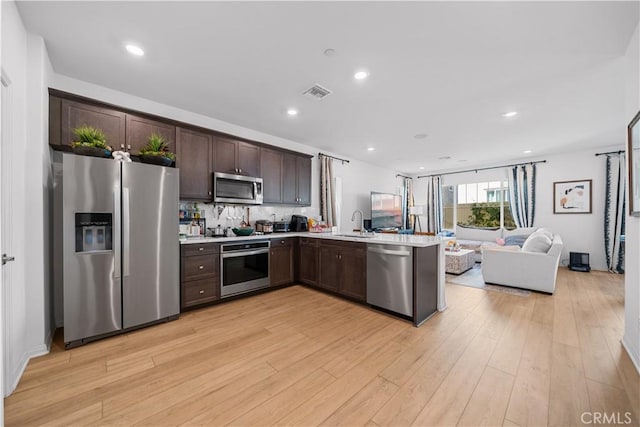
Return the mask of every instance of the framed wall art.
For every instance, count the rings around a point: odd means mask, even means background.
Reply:
[[[640,216],[640,131],[640,111],[630,123],[628,127],[628,150],[629,190],[629,214],[633,216]]]
[[[554,214],[588,214],[592,213],[592,180],[586,180],[567,181],[559,182],[554,182]]]

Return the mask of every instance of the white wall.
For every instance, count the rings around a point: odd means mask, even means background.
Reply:
[[[536,157],[530,160],[548,160],[537,165],[536,206],[534,225],[547,228],[560,234],[563,238],[564,246],[560,264],[568,265],[569,252],[589,252],[592,269],[607,270],[606,260],[603,246],[605,189],[606,185],[605,173],[606,163],[605,157],[596,157],[595,153],[624,149],[624,140],[611,142],[617,144],[595,149]],[[553,214],[553,182],[579,180],[592,179],[592,214]],[[507,179],[506,169],[493,169],[484,171],[463,173],[443,176],[443,185],[454,185],[466,183]],[[425,179],[416,179],[416,204],[424,204],[426,199]]]
[[[50,67],[42,39],[28,34],[23,25],[14,2],[2,2],[2,71],[11,83],[9,87],[11,118],[11,137],[8,146],[3,147],[3,154],[11,157],[12,194],[2,194],[7,197],[13,212],[8,232],[12,243],[11,250],[16,259],[11,266],[11,283],[4,283],[6,304],[6,356],[5,363],[7,375],[5,393],[13,392],[29,358],[47,352],[51,330],[46,289],[48,282],[45,278],[45,268],[48,264],[48,253],[45,249],[45,230],[43,221],[50,216],[46,213],[47,173],[48,168],[47,127],[48,106],[44,96]]]
[[[625,328],[623,343],[639,372],[640,372],[640,218],[627,216],[626,227],[626,263],[625,286]],[[639,65],[640,57],[639,27],[637,27],[626,53],[627,72],[626,85],[626,116],[621,122],[621,126],[628,124],[640,109],[640,69]]]

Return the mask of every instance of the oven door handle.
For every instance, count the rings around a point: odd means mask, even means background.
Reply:
[[[268,249],[258,249],[260,250],[246,251],[239,251],[235,252],[225,253],[222,254],[222,258],[226,258],[237,257],[253,255],[264,254],[268,254],[270,250]]]

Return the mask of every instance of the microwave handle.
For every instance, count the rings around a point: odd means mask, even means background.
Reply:
[[[254,181],[253,183],[254,191],[253,193],[255,198],[256,197],[258,196],[258,183]]]

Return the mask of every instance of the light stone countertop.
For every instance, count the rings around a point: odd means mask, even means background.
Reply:
[[[398,245],[417,247],[425,247],[444,244],[448,238],[443,238],[431,236],[399,234],[376,233],[371,237],[361,237],[356,233],[323,233],[301,232],[286,232],[284,233],[275,233],[260,235],[225,237],[200,237],[188,238],[179,242],[183,244],[212,243],[219,243],[234,242],[256,240],[267,240],[298,237],[303,237],[343,241],[368,243]]]

